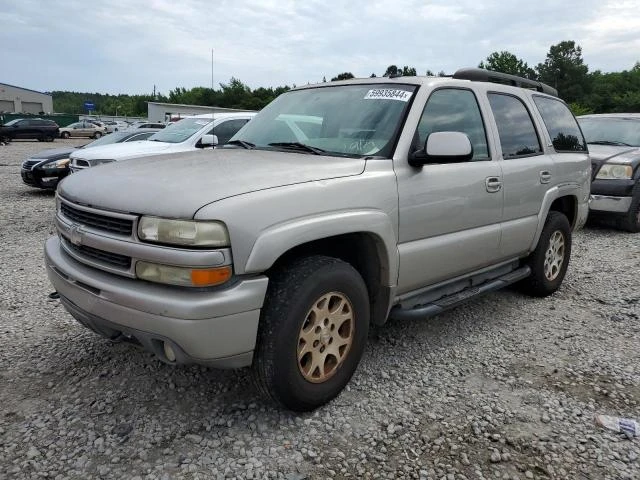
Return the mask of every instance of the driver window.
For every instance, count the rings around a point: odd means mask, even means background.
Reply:
[[[489,160],[487,139],[484,124],[476,98],[472,91],[464,89],[456,89],[448,88],[434,91],[429,98],[421,117],[416,134],[417,140],[417,148],[423,148],[428,135],[435,132],[452,131],[465,133],[469,137],[473,150],[472,161]]]

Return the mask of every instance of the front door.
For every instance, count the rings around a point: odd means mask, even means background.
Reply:
[[[430,133],[444,131],[456,131],[464,133],[469,137],[473,148],[473,159],[465,162],[425,165],[421,168],[410,167],[406,160],[395,164],[399,193],[399,246],[400,268],[397,293],[402,294],[494,264],[499,256],[503,195],[501,186],[502,178],[500,163],[492,157],[480,108],[476,97],[472,90],[460,88],[442,88],[434,91],[428,99],[416,132],[416,146],[422,146]]]

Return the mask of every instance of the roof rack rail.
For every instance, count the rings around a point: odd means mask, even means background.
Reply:
[[[473,81],[487,82],[504,84],[531,89],[558,97],[558,93],[556,89],[548,85],[538,81],[532,80],[517,76],[489,70],[477,68],[464,68],[456,71],[453,76],[454,79],[463,79]]]

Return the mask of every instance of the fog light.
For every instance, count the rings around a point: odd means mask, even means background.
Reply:
[[[163,342],[163,345],[164,353],[166,357],[169,362],[175,362],[176,358],[175,353],[173,349],[167,342]]]

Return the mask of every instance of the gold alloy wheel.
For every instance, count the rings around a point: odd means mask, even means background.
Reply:
[[[557,230],[550,237],[548,248],[545,255],[544,268],[545,277],[550,281],[552,281],[556,279],[564,262],[565,248],[565,240],[562,232]]]
[[[299,371],[307,381],[314,383],[321,383],[326,381],[334,375],[347,356],[353,343],[355,327],[354,311],[351,302],[344,293],[330,292],[316,300],[306,316],[299,334],[297,353]]]

